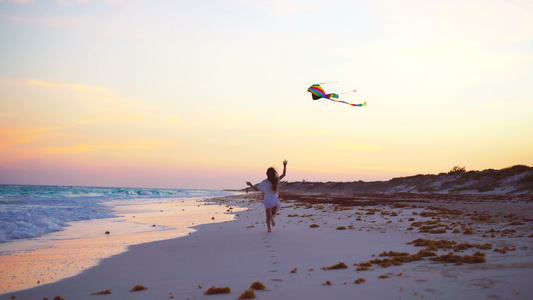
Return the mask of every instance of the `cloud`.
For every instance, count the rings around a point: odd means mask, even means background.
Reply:
[[[54,3],[61,5],[75,5],[86,4],[91,3],[91,0],[54,0]],[[12,0],[8,1],[4,0],[0,0],[0,4],[2,2],[11,2],[15,4],[32,4],[36,2],[33,0]]]
[[[274,15],[286,17],[290,16],[304,12],[318,10],[318,7],[320,7],[317,2],[321,2],[320,0],[316,1],[312,1],[308,0],[307,1],[297,0],[272,0],[270,1],[240,1],[245,5],[247,5],[260,10],[264,10]]]
[[[50,138],[50,132],[70,127],[71,126],[24,126],[9,124],[3,123],[5,124],[0,124],[0,147],[4,148],[4,150],[9,147],[21,144],[29,144],[33,142],[38,139]]]
[[[44,149],[44,153],[49,154],[73,154],[98,151],[106,149],[109,150],[119,150],[124,151],[143,150],[162,149],[166,149],[174,147],[180,144],[174,141],[150,140],[140,140],[138,141],[124,142],[120,143],[104,144],[78,144],[69,146],[61,147],[49,147]]]
[[[111,91],[110,89],[102,87],[89,86],[77,84],[70,84],[50,82],[49,81],[33,80],[31,79],[26,81],[29,85],[40,86],[50,88],[54,88],[73,91],[77,92],[88,93],[110,93]]]
[[[14,0],[8,1],[4,0],[0,0],[0,4],[2,2],[11,2],[17,4],[23,4],[34,3],[34,0]]]
[[[376,146],[370,144],[360,143],[339,142],[328,145],[327,147],[332,149],[345,150],[375,150],[380,149]]]
[[[170,124],[177,125],[181,125],[183,122],[184,121],[180,118],[176,116],[170,116],[172,117],[168,117],[168,120],[172,123]]]
[[[17,79],[4,77],[0,77],[0,86],[32,86],[49,88],[54,89],[59,89],[87,93],[113,93],[113,90],[104,87],[92,86],[77,84],[55,82],[47,81],[36,79]]]
[[[76,5],[87,4],[91,3],[91,0],[54,0],[55,3],[62,5]]]

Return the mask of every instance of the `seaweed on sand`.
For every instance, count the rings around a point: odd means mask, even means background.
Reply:
[[[239,296],[238,299],[252,299],[256,298],[256,295],[254,290],[252,289],[248,289]]]
[[[109,289],[102,291],[93,293],[90,295],[104,295],[111,294],[111,289]]]
[[[343,262],[339,262],[339,263],[328,267],[324,267],[321,269],[326,270],[335,270],[342,269],[346,269],[349,267]]]
[[[218,287],[213,286],[209,289],[203,293],[206,295],[223,294],[231,293],[231,288],[229,287]]]
[[[133,287],[130,291],[131,292],[135,292],[145,290],[147,290],[147,288],[141,285],[137,285]]]
[[[457,265],[461,265],[464,263],[474,264],[475,263],[482,263],[486,262],[485,253],[481,252],[477,252],[472,255],[473,256],[467,255],[462,256],[460,255],[456,255],[452,253],[444,254],[437,257],[430,258],[430,260],[435,261],[447,262],[454,263]]]
[[[266,286],[261,282],[259,281],[255,281],[257,282],[253,282],[249,289],[258,290],[265,290],[266,288]]]

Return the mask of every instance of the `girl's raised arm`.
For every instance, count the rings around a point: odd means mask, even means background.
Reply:
[[[284,160],[283,164],[284,168],[283,166],[283,172],[280,176],[279,178],[280,182],[286,175],[286,172],[287,160]]]

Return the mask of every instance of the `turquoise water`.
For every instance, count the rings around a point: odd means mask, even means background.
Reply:
[[[117,216],[113,213],[113,207],[120,206],[134,205],[177,200],[210,198],[220,196],[230,195],[230,192],[217,190],[183,189],[126,188],[100,187],[50,186],[18,185],[0,185],[0,243],[24,239],[36,238],[50,233],[64,230],[72,222],[100,219],[112,218]]]

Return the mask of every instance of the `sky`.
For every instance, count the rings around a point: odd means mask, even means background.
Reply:
[[[420,174],[439,174],[460,165],[468,170],[500,169],[519,164],[533,166],[533,2],[525,0],[396,1],[312,0],[178,0],[130,1],[122,0],[0,0],[0,184],[26,184],[218,189],[245,188],[245,181],[258,182],[266,178],[265,170],[272,165],[281,173],[283,159],[289,160],[286,181],[373,181]],[[354,107],[322,99],[313,101],[306,88],[323,81],[326,92],[358,91],[342,95],[340,100],[355,103],[368,102],[366,107]]]

